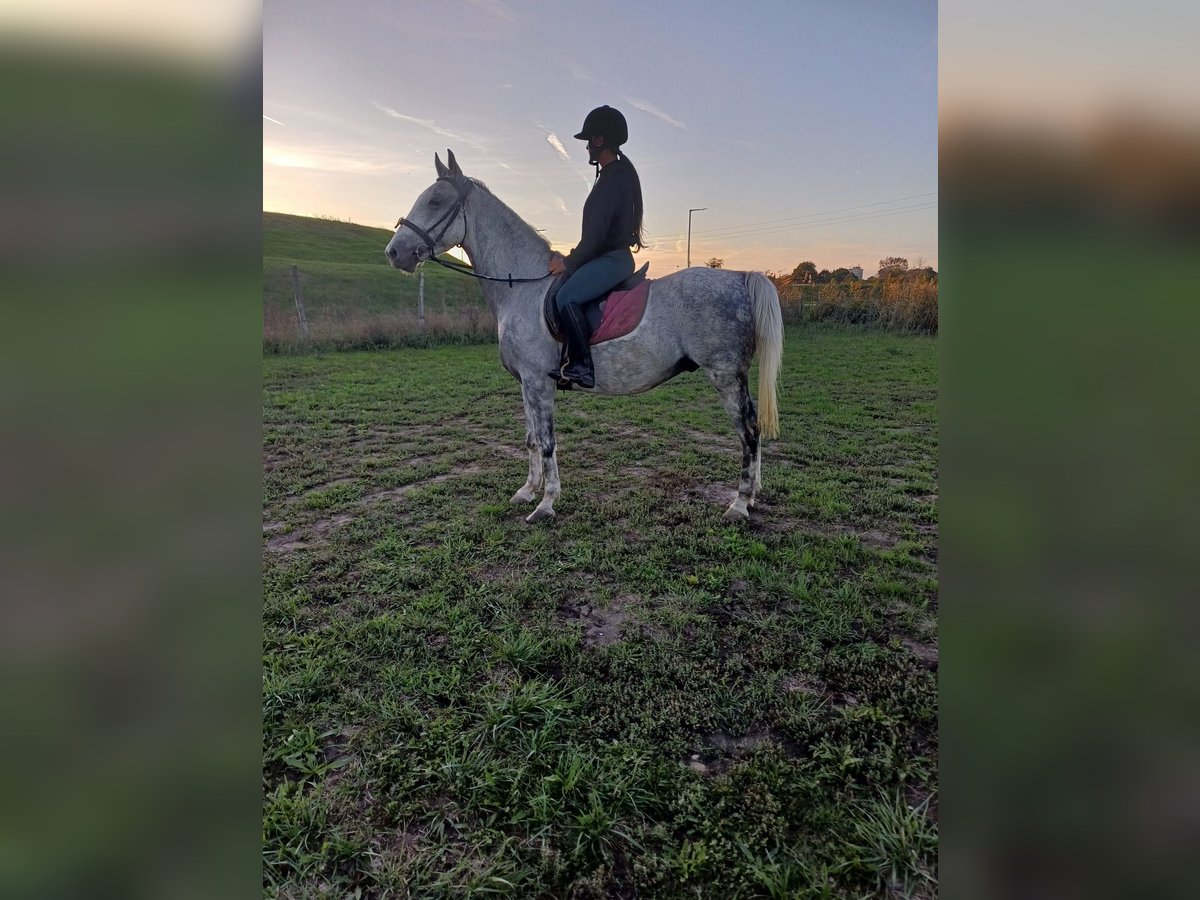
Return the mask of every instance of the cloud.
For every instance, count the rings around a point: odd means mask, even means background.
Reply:
[[[484,12],[495,16],[509,22],[515,22],[517,18],[513,11],[504,3],[499,0],[467,0],[471,5]]]
[[[554,148],[562,159],[569,161],[570,157],[561,141],[554,132],[549,132],[546,137],[547,142]]]
[[[687,129],[686,125],[668,114],[658,109],[646,101],[627,97],[626,99],[632,106],[669,124],[677,128],[683,129]]]
[[[482,153],[488,153],[486,145],[478,138],[454,132],[440,126],[431,119],[423,119],[403,114],[392,108],[372,100],[372,105],[389,117],[420,126],[427,129],[433,133],[450,140],[461,142]]]
[[[591,71],[584,66],[572,60],[566,60],[565,64],[573,80],[590,83],[599,84],[599,80],[593,75]]]
[[[733,138],[728,140],[732,144],[756,151],[764,149],[760,146],[746,140]]]
[[[564,199],[556,195],[552,195],[556,208],[565,215],[569,215],[569,211]]]
[[[440,127],[432,120],[415,118],[401,113],[387,106],[371,101],[374,106],[386,115],[400,120],[419,125],[441,136],[456,140],[468,140],[465,137]]]
[[[273,123],[281,126],[286,127],[283,123],[278,120],[264,114],[263,113],[262,118]]]

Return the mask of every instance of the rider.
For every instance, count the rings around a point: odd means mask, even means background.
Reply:
[[[581,241],[565,258],[556,252],[551,255],[549,274],[569,274],[555,298],[561,320],[566,331],[568,362],[562,370],[550,373],[551,377],[587,388],[594,387],[594,373],[590,351],[586,305],[600,298],[634,273],[634,263],[631,248],[644,248],[642,227],[643,205],[639,177],[633,165],[619,148],[629,138],[626,120],[618,110],[606,105],[590,111],[577,138],[588,142],[589,163],[597,167],[596,181],[584,205]]]

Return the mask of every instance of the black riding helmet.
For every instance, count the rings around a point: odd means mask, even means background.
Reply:
[[[592,110],[586,117],[580,132],[573,137],[577,139],[588,141],[593,137],[599,136],[604,138],[605,146],[614,151],[628,140],[628,129],[625,117],[617,109],[605,105]]]

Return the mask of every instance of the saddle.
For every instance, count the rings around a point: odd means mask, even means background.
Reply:
[[[649,262],[640,268],[599,300],[588,303],[585,310],[591,334],[589,344],[593,345],[628,334],[636,328],[643,316],[652,280],[646,278]],[[560,343],[564,340],[555,299],[559,289],[568,276],[564,271],[551,282],[544,300],[544,317],[551,336]]]

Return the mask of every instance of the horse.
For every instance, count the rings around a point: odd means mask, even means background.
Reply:
[[[741,441],[742,461],[738,492],[723,515],[728,522],[747,522],[761,482],[761,439],[779,436],[776,388],[782,354],[783,324],[777,289],[763,273],[707,268],[687,268],[652,281],[643,319],[630,334],[592,345],[596,384],[584,392],[608,396],[631,395],[652,389],[684,371],[702,370],[715,388]],[[496,321],[501,365],[519,382],[524,406],[529,464],[527,481],[509,500],[514,505],[531,504],[542,490],[541,500],[525,520],[531,524],[551,518],[561,493],[554,427],[556,381],[547,374],[559,368],[560,349],[543,316],[551,248],[546,239],[495,196],[481,181],[464,175],[451,150],[446,166],[435,152],[436,181],[419,195],[408,215],[400,219],[384,253],[391,266],[410,274],[427,260],[450,266],[438,256],[456,245],[464,249]],[[757,349],[760,368],[757,405],[749,390],[748,372]]]

